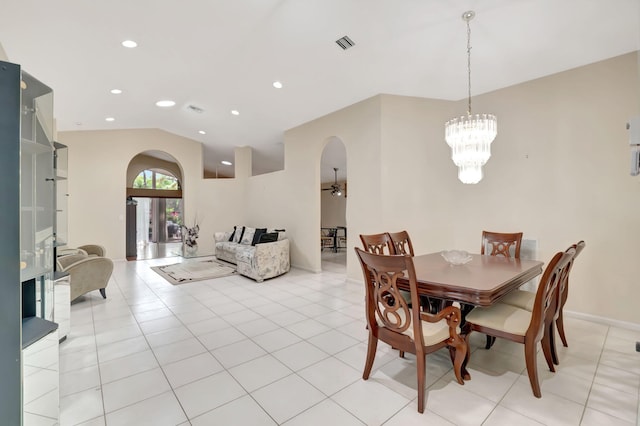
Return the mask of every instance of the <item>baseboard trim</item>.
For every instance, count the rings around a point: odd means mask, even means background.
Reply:
[[[301,270],[312,273],[319,273],[323,271],[320,269],[318,270],[310,268],[304,267],[297,265],[291,264],[291,268],[293,268]]]
[[[617,320],[605,317],[577,312],[564,310],[563,313],[564,316],[588,321],[621,328],[628,329],[636,331],[640,331],[640,324],[636,323],[629,322]]]

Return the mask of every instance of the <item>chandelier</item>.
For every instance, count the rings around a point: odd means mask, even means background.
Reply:
[[[458,176],[459,180],[466,184],[476,184],[483,178],[482,166],[490,159],[490,146],[497,134],[497,118],[491,114],[471,114],[471,64],[470,21],[475,15],[475,11],[468,11],[461,15],[467,26],[467,57],[468,79],[468,105],[467,114],[450,120],[445,123],[445,138],[452,151],[452,159],[455,165],[459,167]]]

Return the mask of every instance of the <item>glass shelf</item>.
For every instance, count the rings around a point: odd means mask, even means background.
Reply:
[[[26,348],[58,328],[58,324],[41,318],[35,317],[23,318],[22,323],[22,349]]]

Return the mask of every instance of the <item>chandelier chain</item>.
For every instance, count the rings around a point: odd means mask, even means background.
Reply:
[[[470,19],[466,19],[467,29],[467,55],[468,77],[468,109],[467,111],[468,115],[471,115],[471,48],[470,37],[471,39]]]

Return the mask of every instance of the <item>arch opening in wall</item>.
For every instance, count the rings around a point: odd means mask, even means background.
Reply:
[[[348,228],[347,221],[347,163],[346,148],[342,140],[334,136],[327,138],[320,160],[320,207],[321,211],[320,218],[319,246],[321,254],[321,266],[323,270],[342,270],[346,269]]]
[[[147,151],[135,156],[130,162],[127,169],[127,183],[126,254],[127,260],[146,259],[175,256],[181,255],[182,241],[182,226],[184,222],[182,188],[182,170],[176,159],[167,153],[159,151]]]

